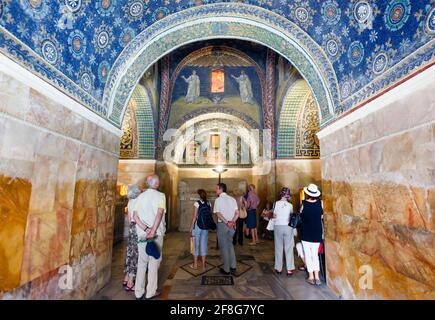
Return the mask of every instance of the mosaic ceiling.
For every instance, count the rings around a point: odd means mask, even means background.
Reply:
[[[339,87],[340,101],[351,99],[352,95],[371,85],[374,80],[382,77],[381,86],[385,87],[405,76],[417,68],[432,61],[435,53],[435,0],[324,0],[261,0],[239,1],[188,0],[0,0],[0,50],[103,116],[107,116],[107,105],[101,103],[111,68],[122,51],[133,38],[159,20],[176,12],[192,7],[221,2],[242,2],[267,9],[291,21],[304,30],[326,54],[332,64]],[[395,69],[395,75],[383,78],[384,73]],[[342,112],[353,105],[351,101],[337,111]]]

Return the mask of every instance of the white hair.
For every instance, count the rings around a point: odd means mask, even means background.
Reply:
[[[157,188],[157,186],[159,182],[159,177],[156,175],[151,175],[147,177],[147,183],[149,187],[149,188],[153,188],[153,189]]]
[[[127,197],[130,199],[134,199],[138,197],[141,193],[141,192],[140,188],[136,185],[135,184],[133,185],[129,185],[128,188]]]

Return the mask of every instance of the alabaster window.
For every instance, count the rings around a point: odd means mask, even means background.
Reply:
[[[213,69],[211,72],[211,93],[224,93],[225,83],[225,74],[224,69]]]

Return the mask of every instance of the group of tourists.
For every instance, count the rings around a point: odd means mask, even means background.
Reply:
[[[267,203],[260,217],[261,235],[264,239],[273,238],[275,247],[275,273],[280,274],[285,270],[287,277],[295,273],[294,247],[305,265],[300,269],[307,271],[307,282],[313,285],[321,285],[319,255],[323,239],[323,204],[320,198],[321,194],[316,184],[311,184],[304,188],[304,198],[300,211],[295,213],[290,201],[291,195],[289,188],[283,187],[275,204]],[[261,242],[258,236],[257,225],[257,210],[261,200],[256,193],[254,185],[249,185],[246,194],[237,189],[232,196],[227,193],[226,183],[218,183],[215,190],[217,196],[213,206],[207,197],[206,191],[202,189],[198,190],[199,199],[195,202],[190,227],[190,233],[193,249],[193,263],[189,266],[193,269],[207,269],[208,240],[209,230],[217,230],[217,239],[223,264],[219,271],[225,275],[236,274],[237,264],[234,245],[243,245],[244,236],[251,239],[250,246],[255,246]],[[166,199],[164,194],[158,191],[160,182],[158,175],[147,176],[148,189],[144,190],[135,185],[128,186],[128,215],[129,231],[124,273],[124,286],[127,291],[134,291],[137,299],[152,299],[158,296],[158,270],[162,259],[163,239],[166,229],[164,216],[166,211]],[[295,243],[294,239],[299,228],[301,242]],[[145,280],[148,271],[146,291]]]

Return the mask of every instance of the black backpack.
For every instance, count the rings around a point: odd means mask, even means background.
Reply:
[[[216,225],[214,221],[212,216],[211,207],[208,202],[204,202],[198,201],[199,207],[198,206],[197,224],[200,229],[205,230],[214,230],[216,229]]]

